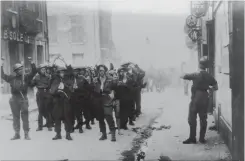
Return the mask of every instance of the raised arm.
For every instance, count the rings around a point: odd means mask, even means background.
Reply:
[[[37,73],[37,69],[35,64],[33,61],[31,64],[31,72],[29,74],[28,73],[26,77],[28,82],[30,82]]]
[[[191,74],[186,74],[180,77],[183,79],[188,80],[195,80],[197,78],[198,74],[199,73],[189,73]]]
[[[3,64],[1,67],[1,78],[5,81],[9,83],[13,78],[13,76],[5,74],[3,68]]]

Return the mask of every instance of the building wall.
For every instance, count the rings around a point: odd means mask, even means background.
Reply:
[[[99,19],[97,10],[85,10],[74,12],[69,12],[68,14],[66,10],[58,10],[55,13],[55,7],[51,6],[53,7],[48,9],[53,11],[48,13],[48,17],[49,21],[53,21],[49,25],[50,40],[49,43],[50,61],[58,54],[62,55],[62,56],[68,64],[79,65],[91,65],[96,63],[100,58],[99,30]],[[80,21],[81,27],[81,32],[76,32],[72,26],[78,24]],[[72,16],[78,16],[77,21],[72,21]],[[76,36],[79,41],[74,41],[73,38]],[[72,33],[77,33],[76,35]],[[55,41],[55,37],[57,37]]]
[[[231,97],[230,78],[228,74],[229,72],[229,41],[229,34],[228,13],[228,2],[224,1],[219,7],[215,16],[215,62],[216,66],[215,71],[216,78],[219,84],[219,89],[216,93],[216,107],[220,107],[220,113],[221,115],[230,127],[232,127],[232,118]]]
[[[47,41],[47,22],[45,18],[46,12],[46,1],[1,1],[1,37],[2,35],[1,44],[1,56],[4,57],[4,71],[8,74],[12,74],[12,66],[16,63],[23,63],[27,71],[30,67],[30,62],[28,61],[28,57],[32,57],[32,60],[38,65],[44,62],[45,59],[47,59],[46,54],[48,46]],[[10,89],[9,85],[2,80],[2,82],[4,85],[2,93],[9,93]]]

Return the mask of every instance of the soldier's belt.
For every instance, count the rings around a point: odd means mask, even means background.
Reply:
[[[50,90],[47,88],[38,88],[38,92],[46,92]]]

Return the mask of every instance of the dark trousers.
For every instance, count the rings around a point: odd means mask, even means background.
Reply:
[[[45,118],[47,123],[47,127],[52,127],[53,120],[52,117],[52,97],[49,92],[43,91],[38,91],[36,94],[36,99],[39,113],[38,116],[38,126],[41,127],[43,126],[43,117]]]
[[[134,120],[135,119],[136,111],[135,106],[136,108],[135,104],[135,100],[128,100],[128,106],[129,110],[128,108],[129,112],[129,120]]]
[[[106,133],[106,125],[104,119],[105,119],[109,127],[110,131],[114,131],[115,129],[115,122],[113,118],[113,106],[104,106],[104,109],[105,113],[104,118],[99,120],[99,122],[100,132],[105,133]]]
[[[74,118],[72,123],[74,127],[75,123],[75,120],[77,120],[78,125],[81,126],[84,124],[88,125],[91,119],[90,113],[90,109],[89,105],[90,107],[89,101],[91,101],[87,98],[85,98],[73,96],[71,100],[71,102],[73,113],[73,118]],[[84,115],[85,120],[84,122],[83,117]]]
[[[21,117],[23,124],[23,128],[24,132],[29,132],[29,113],[28,109],[29,105],[27,97],[23,98],[20,96],[12,96],[12,97],[9,101],[9,102],[11,109],[13,117],[13,126],[15,133],[19,133],[20,131],[20,117]]]
[[[105,133],[106,133],[106,125],[104,120],[106,120],[107,123],[109,127],[110,131],[114,131],[115,129],[115,122],[113,118],[113,106],[111,105],[106,105],[108,106],[103,105],[102,107],[104,111],[104,118],[101,118],[99,121],[100,132]]]
[[[130,100],[120,100],[120,114],[121,126],[122,128],[126,127],[127,123],[128,123],[128,119],[132,120],[133,115],[134,101]]]
[[[72,111],[71,107],[70,102],[67,98],[63,97],[54,97],[54,107],[53,114],[55,121],[55,131],[56,133],[60,133],[61,131],[61,122],[63,119],[65,126],[65,131],[69,133],[71,132],[72,128]]]
[[[135,98],[136,112],[135,110],[136,115],[139,115],[141,112],[141,89],[137,89],[136,92]]]
[[[207,118],[208,100],[208,93],[205,91],[196,91],[190,103],[189,108],[188,122],[190,127],[190,138],[195,138],[196,136],[196,129],[197,123],[196,118],[197,120],[197,114],[199,115],[200,123],[200,139],[204,139],[206,133],[207,125]]]

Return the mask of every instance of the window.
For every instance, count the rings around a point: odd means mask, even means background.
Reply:
[[[72,56],[72,62],[74,65],[78,65],[82,64],[84,56],[84,53],[73,53]]]
[[[85,35],[84,30],[83,17],[79,15],[80,16],[70,16],[71,26],[71,39],[72,43],[80,43],[84,42],[84,33]]]
[[[53,16],[49,16],[48,19],[48,23],[49,35],[49,39],[50,43],[57,43],[58,39],[57,32],[57,17]]]

